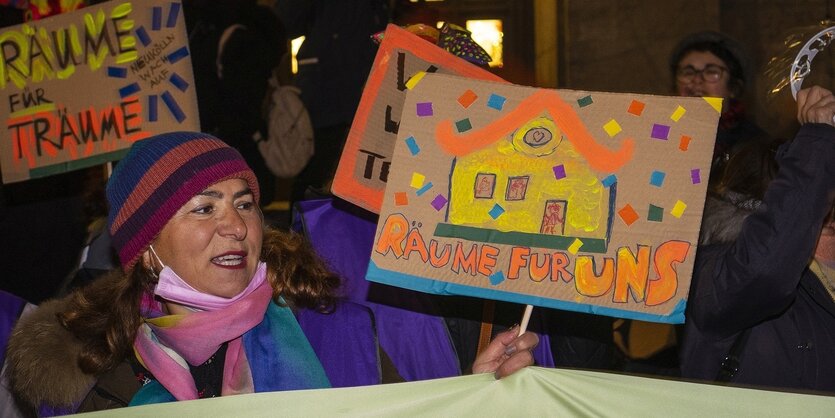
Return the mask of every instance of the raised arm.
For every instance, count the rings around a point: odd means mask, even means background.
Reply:
[[[794,140],[777,155],[780,168],[776,177],[770,184],[760,207],[744,221],[739,238],[729,246],[706,247],[700,252],[688,306],[688,321],[693,321],[702,332],[718,337],[726,337],[780,313],[794,301],[801,276],[811,260],[825,216],[832,206],[835,194],[835,98],[830,91],[819,87],[812,87],[798,93],[798,119],[803,125]]]

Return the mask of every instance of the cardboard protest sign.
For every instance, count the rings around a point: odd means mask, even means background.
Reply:
[[[672,97],[541,89],[428,74],[408,91],[367,275],[369,280],[431,293],[464,295],[658,322],[682,323],[705,197],[721,99]]]
[[[394,146],[401,121],[399,119],[409,84],[417,82],[425,73],[455,74],[477,79],[502,81],[499,77],[479,67],[453,55],[441,48],[395,25],[389,25],[384,34],[344,148],[332,186],[332,192],[337,196],[375,213],[379,212],[389,172]]]
[[[3,98],[0,108],[0,118],[5,126],[0,137],[0,166],[5,184],[86,167],[121,158],[133,142],[159,132],[181,130],[199,130],[197,105],[183,13],[180,2],[160,1],[129,2],[117,0],[42,20],[3,29],[0,33],[0,88]]]

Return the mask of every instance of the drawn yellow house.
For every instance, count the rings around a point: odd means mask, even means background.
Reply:
[[[631,140],[618,152],[613,152],[595,143],[571,108],[568,116],[563,109],[554,109],[553,96],[547,107],[541,106],[542,98],[531,97],[512,112],[469,136],[451,134],[445,126],[437,129],[439,141],[446,141],[448,151],[456,155],[451,168],[448,210],[445,223],[438,224],[434,235],[462,238],[475,241],[532,246],[544,248],[566,249],[577,239],[582,240],[584,252],[605,252],[614,213],[616,183],[605,186],[600,179],[601,174],[590,165],[590,161],[611,170],[631,157]],[[492,134],[492,139],[478,137]],[[553,117],[559,111],[561,117]]]

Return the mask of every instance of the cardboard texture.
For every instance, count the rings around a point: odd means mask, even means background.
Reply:
[[[333,194],[375,213],[379,213],[399,127],[401,123],[400,116],[408,85],[416,82],[426,73],[456,74],[475,79],[504,81],[490,72],[453,55],[441,48],[395,25],[388,25],[380,45],[344,147],[332,186]]]
[[[0,138],[0,166],[4,183],[16,182],[87,167],[121,158],[133,142],[159,132],[185,130],[199,130],[199,120],[184,18],[181,3],[166,1],[111,1],[70,13],[3,29],[0,33],[0,89],[3,99],[0,109],[0,118],[6,126]]]
[[[368,272],[369,280],[432,293],[465,295],[656,322],[679,323],[683,321],[722,99],[673,97],[540,89],[428,73],[407,92]]]

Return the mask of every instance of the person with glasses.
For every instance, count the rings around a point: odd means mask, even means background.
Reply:
[[[729,160],[750,142],[768,142],[768,135],[746,116],[742,98],[744,94],[748,62],[746,55],[739,43],[724,34],[713,31],[701,31],[686,36],[679,41],[670,55],[669,66],[673,83],[672,90],[677,96],[694,97],[716,97],[724,99],[721,118],[718,125],[709,181],[709,189],[714,190]],[[679,371],[677,348],[679,330],[670,325],[651,323],[632,320],[616,325],[616,338],[625,358],[623,367],[626,371],[662,375],[677,375]]]
[[[747,117],[742,99],[748,74],[748,60],[745,52],[739,43],[726,35],[713,31],[701,31],[687,36],[678,43],[671,54],[669,64],[674,84],[673,88],[676,95],[691,97],[719,97],[724,99],[722,113],[717,131],[711,174],[711,184],[718,180],[727,161],[748,142],[754,140],[767,140],[766,133]]]

